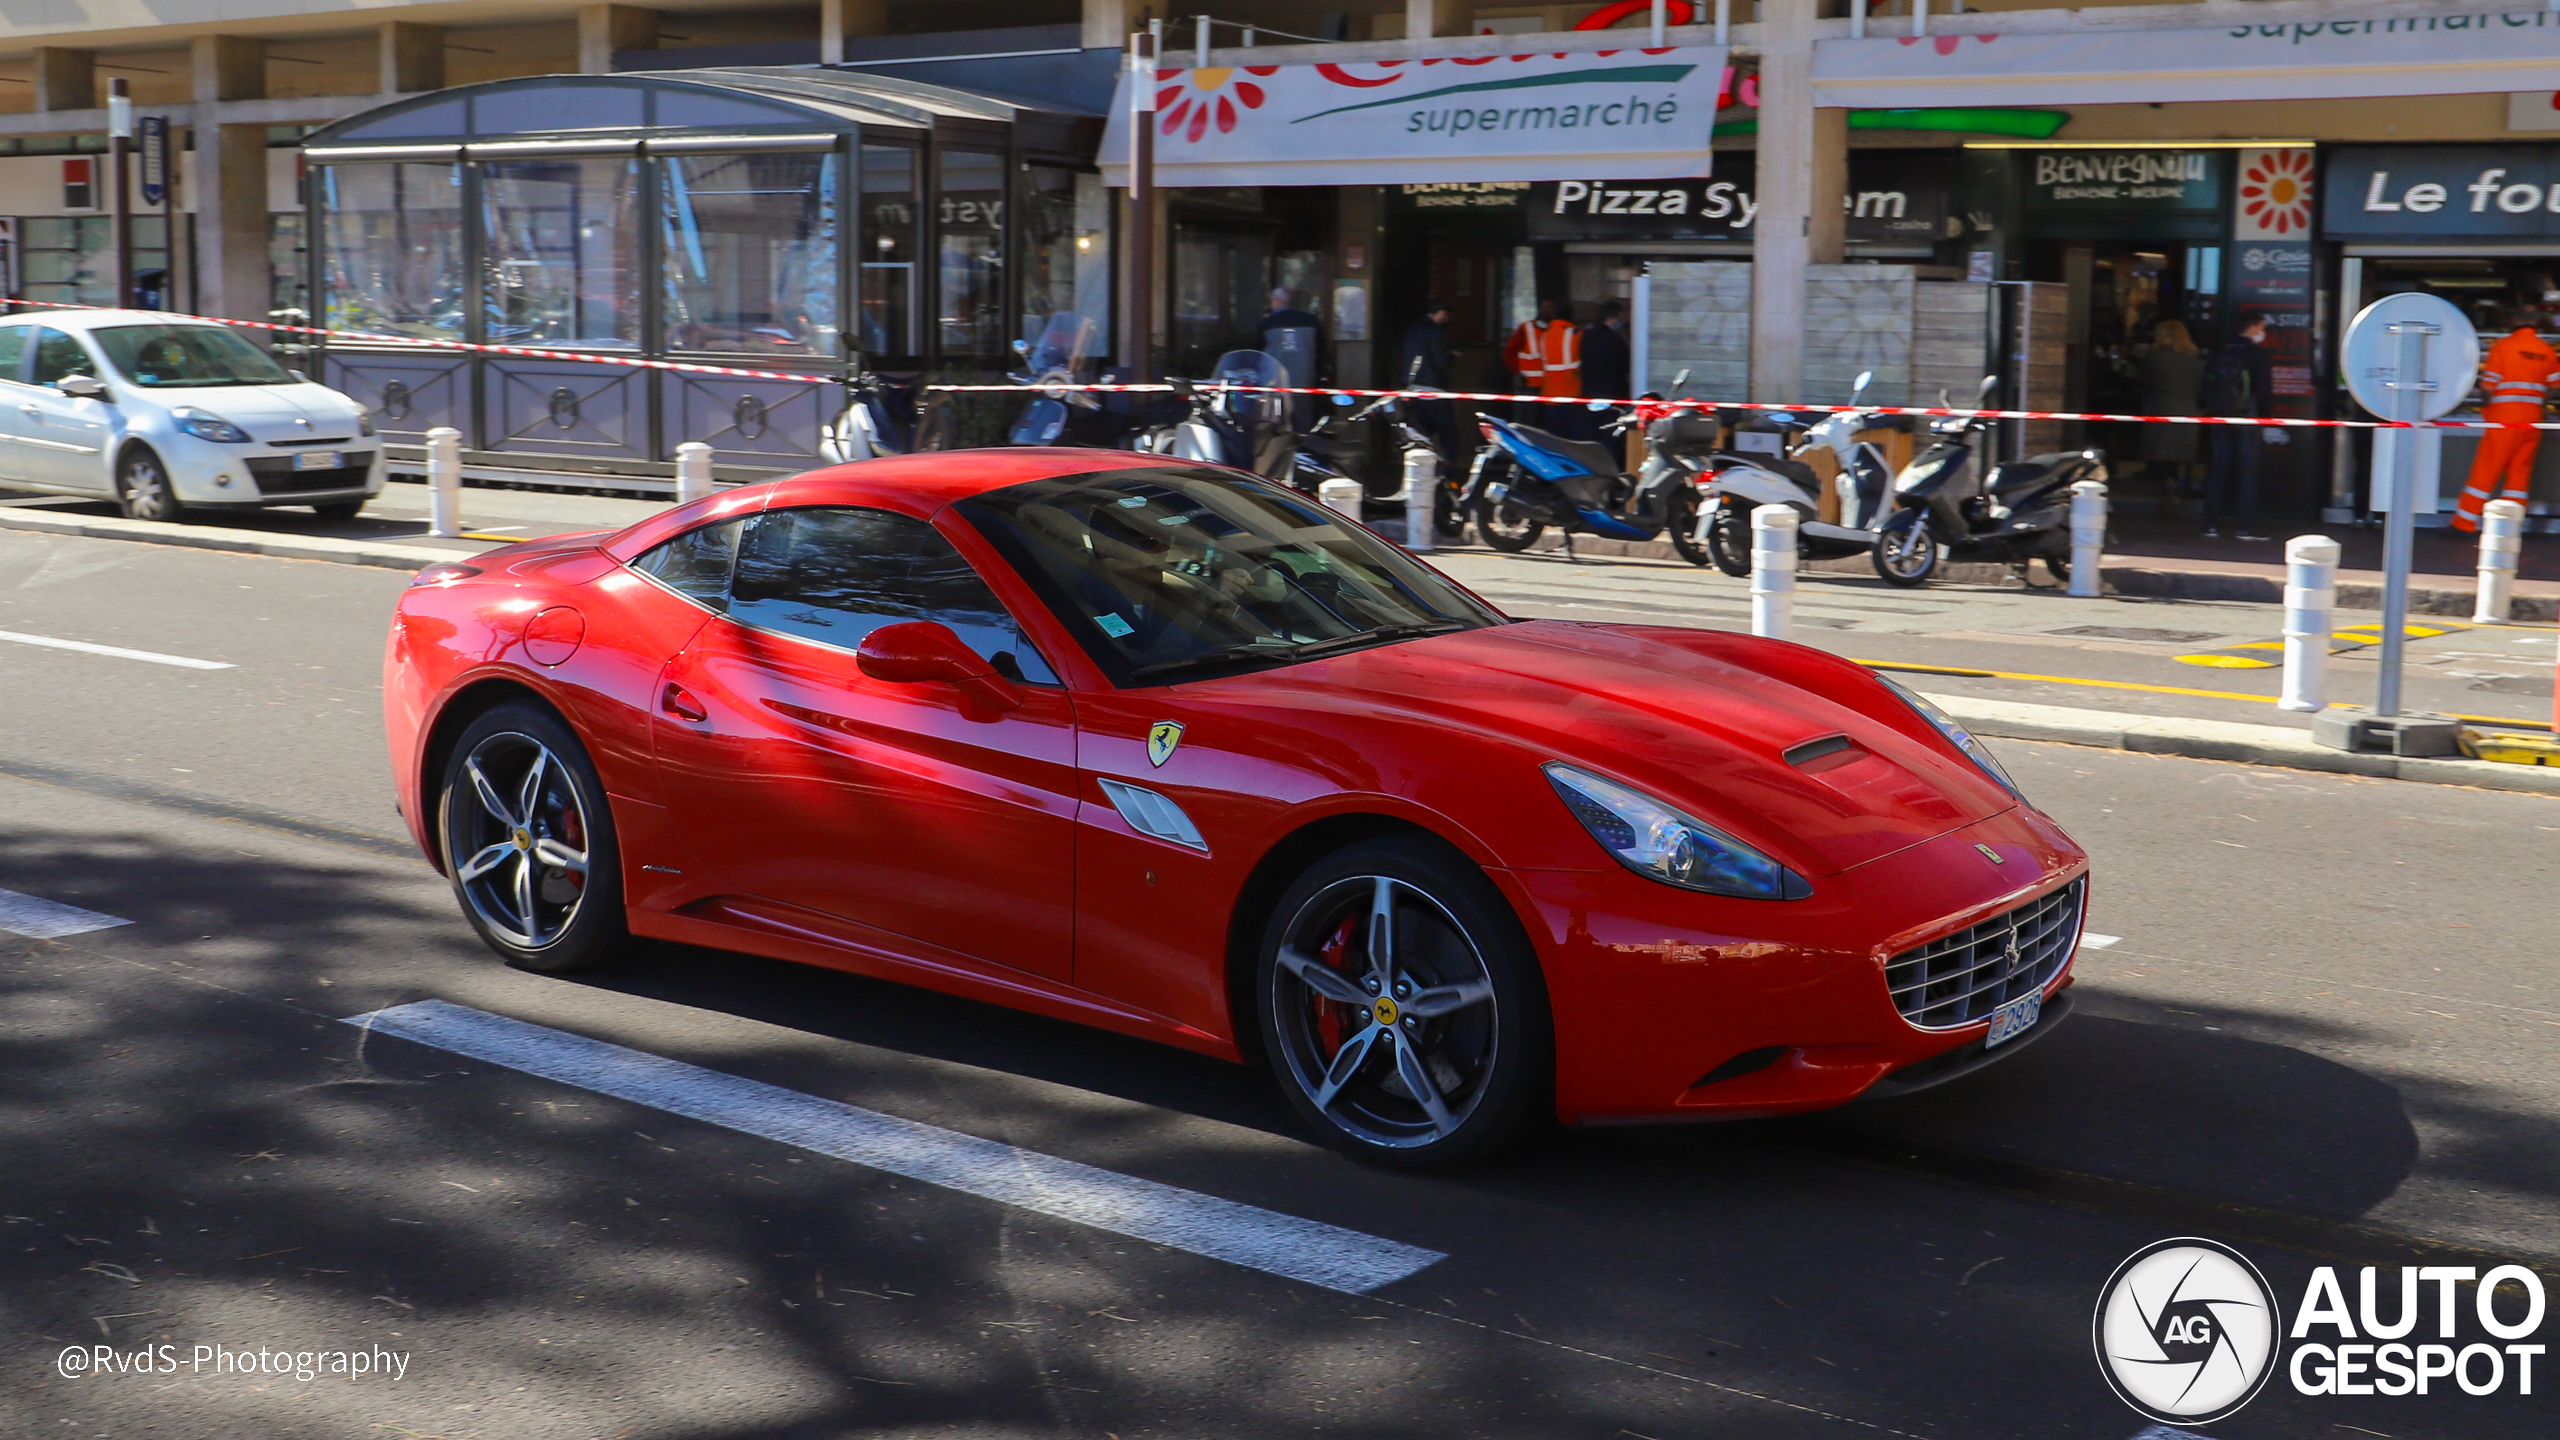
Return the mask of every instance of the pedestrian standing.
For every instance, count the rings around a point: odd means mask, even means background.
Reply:
[[[2173,319],[2158,321],[2138,363],[2141,413],[2153,415],[2193,415],[2200,412],[2199,391],[2206,363],[2184,323]],[[2197,457],[2197,426],[2182,424],[2145,425],[2138,458],[2167,475],[2164,513],[2174,514],[2191,481],[2191,472]]]
[[[1435,299],[1427,301],[1424,315],[1405,333],[1398,382],[1402,388],[1448,389],[1452,359],[1445,330],[1453,312],[1446,302]],[[1453,406],[1446,400],[1405,401],[1408,414],[1417,428],[1438,443],[1445,458],[1454,458],[1457,453]]]
[[[2490,346],[2477,379],[2483,395],[2482,419],[2493,422],[2519,426],[2541,422],[2554,375],[2560,372],[2560,356],[2526,323]],[[2539,430],[2498,428],[2484,431],[2451,524],[2457,530],[2476,533],[2487,502],[2495,497],[2526,503],[2541,437]]]
[[[1552,431],[1570,438],[1586,438],[1589,427],[1580,421],[1584,412],[1580,404],[1558,404],[1554,401],[1577,401],[1583,393],[1581,371],[1581,330],[1560,314],[1561,307],[1553,299],[1541,299],[1536,318],[1516,328],[1506,348],[1506,359],[1521,380],[1521,393],[1538,395],[1549,401],[1538,421]]]
[[[1625,306],[1615,299],[1602,302],[1595,321],[1582,336],[1583,392],[1596,399],[1624,399],[1633,397],[1632,356]]]
[[[2275,444],[2287,443],[2283,430],[2272,427],[2213,425],[2205,507],[2205,538],[2220,538],[2219,521],[2236,506],[2234,536],[2244,541],[2265,538],[2252,532],[2256,519],[2261,439],[2271,436]],[[2267,324],[2265,316],[2249,316],[2234,335],[2217,346],[2205,364],[2201,398],[2207,413],[2219,416],[2264,418],[2272,412],[2272,365],[2263,345]]]

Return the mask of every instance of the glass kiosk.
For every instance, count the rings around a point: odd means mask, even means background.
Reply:
[[[666,489],[678,443],[709,442],[724,479],[749,479],[821,464],[820,434],[843,406],[840,385],[415,347],[402,340],[446,340],[835,377],[852,368],[950,381],[1001,378],[1013,338],[1069,311],[1111,334],[1108,205],[1092,164],[1101,118],[888,77],[799,68],[672,71],[500,81],[404,100],[327,126],[304,140],[315,312],[326,329],[382,339],[331,338],[318,354],[319,377],[371,407],[395,461],[416,462],[430,427],[461,430],[467,470]]]

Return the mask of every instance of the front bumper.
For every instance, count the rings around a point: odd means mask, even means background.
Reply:
[[[1557,1042],[1557,1114],[1566,1123],[1755,1117],[1829,1108],[1858,1098],[1891,1075],[1908,1074],[1910,1088],[1935,1072],[1928,1064],[1970,1049],[1984,1065],[2005,1057],[2058,1024],[2069,1007],[2052,1003],[2073,978],[2068,956],[2041,987],[2048,1015],[2035,1029],[1985,1054],[1988,1021],[1922,1030],[1897,1011],[1884,976],[1887,959],[2052,893],[2087,872],[2086,857],[2051,821],[2024,806],[1817,882],[1809,899],[1787,902],[1731,900],[1673,889],[1624,871],[1502,871],[1532,929],[1547,980]]]
[[[295,470],[296,448],[263,445],[223,445],[180,434],[148,441],[162,453],[178,497],[190,506],[208,509],[252,509],[283,505],[329,504],[364,499],[379,493],[386,477],[379,439],[365,437],[331,448],[351,463],[318,471]]]

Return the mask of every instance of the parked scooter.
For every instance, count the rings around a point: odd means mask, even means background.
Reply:
[[[1794,433],[1798,437],[1783,455],[1720,453],[1714,457],[1714,476],[1707,486],[1698,525],[1683,553],[1694,547],[1725,574],[1743,578],[1751,573],[1751,512],[1763,504],[1782,504],[1799,512],[1798,552],[1809,559],[1839,558],[1871,551],[1875,541],[1874,524],[1886,500],[1890,475],[1881,447],[1857,437],[1877,422],[1872,412],[1844,409],[1809,423],[1790,415],[1777,415],[1781,434]],[[1834,484],[1840,523],[1820,519],[1821,478],[1803,457],[1817,448],[1830,448],[1838,463]],[[1872,381],[1872,372],[1861,372],[1853,382],[1851,405]]]
[[[1008,434],[1008,445],[1047,446],[1063,443],[1094,443],[1089,436],[1068,440],[1069,430],[1092,428],[1073,424],[1080,412],[1099,413],[1100,405],[1090,392],[1073,389],[1088,358],[1087,349],[1098,328],[1092,318],[1066,311],[1033,323],[1037,332],[1015,341],[1013,347],[1024,362],[1022,370],[1009,377],[1017,384],[1042,387],[1041,393],[1029,399]]]
[[[832,463],[844,463],[906,453],[912,446],[907,427],[898,416],[896,400],[886,383],[873,373],[858,368],[844,378],[846,407],[821,430],[819,450],[821,457]]]
[[[2054,452],[2000,465],[1985,478],[1971,461],[1978,438],[1998,422],[1979,416],[1945,418],[1930,425],[1937,440],[1894,478],[1892,510],[1879,524],[1872,559],[1878,575],[1895,586],[1916,587],[1932,579],[1942,559],[2007,563],[2023,578],[2029,563],[2042,558],[2054,579],[2068,581],[2070,486],[2080,480],[2108,478],[2101,451]],[[1979,394],[1987,398],[1998,380],[1986,376]]]
[[[1284,483],[1299,484],[1295,471],[1296,444],[1286,428],[1287,398],[1261,387],[1287,386],[1286,371],[1277,359],[1262,351],[1230,351],[1218,358],[1208,379],[1198,383],[1176,378],[1168,382],[1189,408],[1181,420],[1144,431],[1135,448],[1147,452],[1247,470]]]
[[[1699,484],[1718,429],[1711,418],[1681,410],[1647,422],[1648,456],[1636,474],[1622,471],[1619,451],[1605,443],[1573,440],[1518,422],[1484,416],[1479,425],[1489,445],[1478,454],[1465,503],[1487,545],[1510,553],[1528,549],[1551,524],[1562,532],[1568,557],[1576,533],[1634,542],[1696,530]],[[1614,438],[1640,422],[1632,414],[1606,427]]]

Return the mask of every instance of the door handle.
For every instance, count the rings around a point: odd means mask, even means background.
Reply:
[[[667,713],[689,722],[702,722],[708,718],[707,711],[701,706],[679,685],[673,682],[669,682],[664,685],[660,699],[660,708]]]

